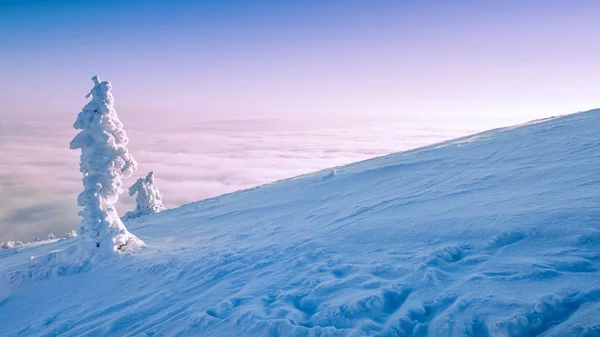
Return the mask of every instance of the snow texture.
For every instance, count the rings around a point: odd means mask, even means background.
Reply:
[[[123,218],[124,221],[130,220],[136,218],[147,215],[157,213],[165,209],[162,202],[162,195],[158,189],[154,185],[154,173],[150,171],[145,178],[139,178],[129,189],[129,195],[134,196],[137,192],[136,201],[136,209],[133,211],[127,212]]]
[[[121,178],[131,176],[137,165],[127,148],[128,140],[126,134],[113,106],[114,99],[111,93],[111,83],[106,81],[101,82],[94,75],[94,87],[86,97],[92,100],[82,108],[73,127],[81,130],[71,142],[70,149],[81,149],[81,157],[80,170],[83,174],[84,191],[77,198],[78,205],[84,208],[79,213],[83,218],[80,230],[83,253],[77,255],[86,257],[95,255],[100,252],[106,253],[116,251],[123,251],[144,246],[143,242],[128,231],[118,215],[114,206],[123,192]]]
[[[340,167],[332,177],[326,170],[202,201],[130,221],[127,226],[143,236],[149,247],[131,254],[114,254],[103,263],[92,264],[76,273],[45,273],[28,267],[29,256],[47,256],[50,252],[67,250],[78,242],[76,238],[0,251],[0,330],[3,336],[444,336],[558,336],[594,337],[600,335],[600,141],[600,110],[502,129]]]

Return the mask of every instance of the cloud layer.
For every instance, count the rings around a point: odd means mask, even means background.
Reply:
[[[125,124],[131,142],[129,148],[140,167],[132,178],[125,181],[125,188],[150,171],[155,171],[156,185],[163,193],[165,206],[169,208],[210,197],[318,170],[433,143],[482,130],[485,126],[441,123],[433,125],[415,121],[388,123],[374,122],[334,123],[330,126],[321,124],[315,120],[291,121],[267,119],[213,121],[179,126],[175,122],[168,127],[153,125],[142,126]],[[51,123],[41,121],[12,123],[5,121],[0,124],[0,192],[0,241],[13,240],[30,240],[36,237],[46,237],[50,231],[58,235],[78,227],[80,219],[77,215],[76,197],[82,188],[79,170],[79,153],[68,149],[68,144],[75,133],[70,123],[56,121]],[[133,208],[134,200],[125,194],[121,198],[118,207],[121,215]]]

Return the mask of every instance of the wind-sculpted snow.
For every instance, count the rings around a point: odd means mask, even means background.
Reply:
[[[0,331],[7,336],[442,336],[598,336],[600,332],[600,185],[597,168],[600,164],[600,110],[495,131],[337,168],[334,176],[327,170],[183,206],[128,222],[131,231],[145,240],[149,249],[123,255],[64,276],[36,274],[27,266],[29,256],[39,256],[74,245],[78,238],[69,238],[48,245],[19,247],[0,251],[0,269],[4,273],[0,286]]]

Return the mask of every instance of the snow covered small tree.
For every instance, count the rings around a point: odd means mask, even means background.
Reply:
[[[137,165],[127,148],[128,140],[126,134],[113,106],[113,97],[111,93],[111,85],[109,81],[100,82],[97,76],[93,76],[94,87],[86,97],[91,97],[91,101],[83,107],[74,124],[75,129],[81,130],[70,143],[70,149],[81,149],[81,157],[80,170],[83,174],[84,191],[79,194],[77,201],[79,206],[84,207],[79,213],[82,217],[82,226],[79,231],[84,249],[92,256],[99,252],[118,252],[145,246],[143,242],[134,235],[129,233],[117,213],[115,206],[121,193],[123,193],[121,178],[131,176]]]
[[[19,241],[10,241],[10,240],[6,242],[0,242],[0,249],[8,249],[23,246],[23,242]]]
[[[74,230],[72,230],[66,233],[65,234],[65,238],[71,238],[76,237],[78,236],[76,231]]]
[[[13,248],[15,245],[13,241],[9,241],[5,242],[0,242],[0,250]]]
[[[129,189],[129,195],[132,196],[137,193],[136,202],[136,209],[133,211],[127,212],[123,218],[123,220],[128,220],[149,214],[157,213],[165,209],[162,203],[162,195],[158,189],[154,185],[154,175],[152,171],[144,178],[139,178]]]

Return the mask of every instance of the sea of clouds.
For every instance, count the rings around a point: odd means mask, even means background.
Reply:
[[[165,207],[171,208],[202,199],[356,161],[422,146],[484,130],[491,125],[441,121],[436,122],[412,120],[398,121],[332,121],[325,123],[316,119],[297,118],[293,119],[236,119],[207,121],[194,123],[171,121],[163,123],[158,122],[139,125],[132,121],[125,121],[125,128],[130,139],[130,151],[138,163],[138,171],[130,178],[124,181],[126,190],[136,179],[154,170],[157,185],[163,194]],[[78,209],[75,197],[82,189],[79,167],[79,152],[68,148],[69,143],[76,133],[71,127],[73,122],[47,118],[0,122],[0,241],[13,240],[29,241],[37,237],[44,238],[50,233],[58,235],[79,227]],[[120,200],[118,208],[121,215],[134,207],[134,199],[124,194]]]

